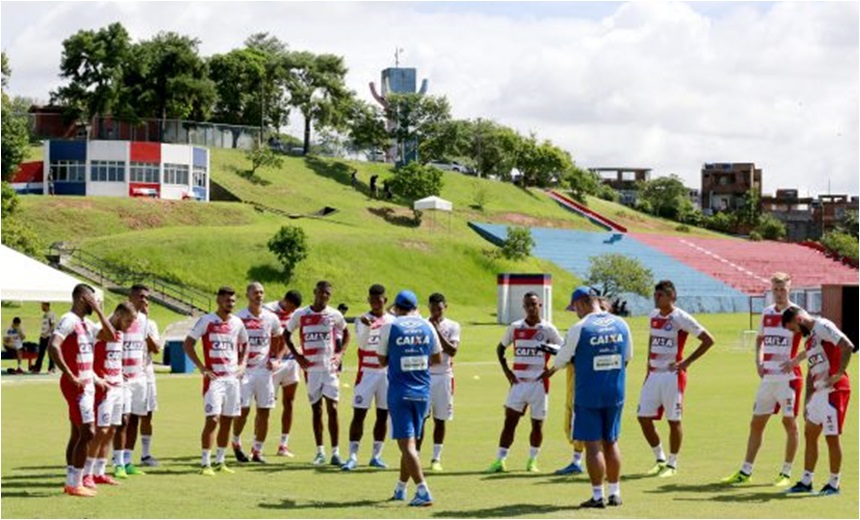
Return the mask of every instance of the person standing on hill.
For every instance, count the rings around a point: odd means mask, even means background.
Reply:
[[[312,409],[312,423],[314,436],[318,451],[313,461],[313,465],[322,465],[326,463],[325,448],[323,442],[323,402],[325,402],[332,449],[331,465],[342,466],[343,462],[339,453],[339,440],[338,405],[340,382],[337,369],[341,361],[341,352],[336,352],[336,338],[339,332],[343,333],[342,349],[347,347],[350,337],[343,315],[328,304],[332,294],[332,285],[326,281],[319,281],[314,291],[314,301],[311,305],[298,310],[293,313],[287,326],[287,332],[284,336],[288,347],[301,367],[305,370],[308,396]],[[302,352],[297,350],[291,339],[291,333],[298,330]]]
[[[677,471],[677,460],[682,441],[682,429],[681,424],[682,404],[687,378],[687,370],[691,364],[707,352],[714,343],[713,336],[691,316],[675,305],[677,293],[674,284],[667,279],[656,283],[654,295],[655,308],[650,315],[649,355],[646,378],[642,388],[638,409],[638,417],[642,431],[656,458],[656,465],[647,473],[664,478],[674,476]],[[654,419],[659,420],[665,411],[670,431],[670,453],[667,461],[658,433],[654,425]],[[684,352],[688,336],[698,338],[701,342],[698,348],[685,359]]]
[[[782,315],[785,310],[796,306],[790,302],[791,278],[788,274],[779,272],[772,276],[770,285],[775,303],[763,309],[758,335],[756,339],[755,364],[758,375],[761,379],[754,405],[745,459],[739,470],[720,482],[727,484],[741,484],[750,481],[756,456],[762,443],[764,430],[770,417],[782,411],[782,423],[786,432],[786,442],[783,466],[773,484],[780,487],[791,485],[791,471],[799,441],[798,427],[796,419],[799,411],[803,382],[800,367],[796,366],[791,373],[783,373],[782,364],[797,355],[802,335],[782,327]]]

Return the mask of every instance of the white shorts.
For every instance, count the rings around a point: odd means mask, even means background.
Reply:
[[[125,397],[125,391],[123,387],[109,387],[103,396],[100,395],[96,417],[98,427],[105,428],[112,426],[120,426],[122,423],[122,419]]]
[[[278,368],[272,375],[273,384],[276,386],[286,387],[298,383],[300,378],[301,368],[294,358],[280,361],[280,365]]]
[[[448,421],[453,419],[453,413],[454,379],[453,374],[448,373],[444,374],[431,374],[431,399],[430,408],[428,412],[434,419]]]
[[[147,382],[146,377],[138,377],[124,382],[124,388],[125,392],[123,410],[123,414],[131,414],[139,416],[146,416],[148,412],[147,407]]]
[[[799,410],[799,403],[801,395],[802,385],[802,381],[798,379],[793,380],[773,381],[762,380],[759,387],[754,403],[753,414],[758,416],[775,414],[782,410],[782,415],[786,417],[797,417]]]
[[[674,372],[653,372],[648,374],[642,388],[638,409],[638,417],[661,419],[665,411],[667,421],[680,421],[682,414],[683,388],[684,384],[680,379],[685,375]]]
[[[272,372],[264,368],[262,369],[255,369],[246,373],[242,379],[241,386],[241,408],[250,408],[252,399],[256,402],[256,408],[270,409],[275,407],[275,390],[272,378]]]
[[[205,414],[207,417],[214,416],[226,416],[235,417],[240,416],[241,412],[240,405],[240,383],[238,379],[234,378],[228,378],[213,380],[206,378],[204,381],[204,402]]]
[[[339,391],[340,383],[338,374],[326,371],[310,371],[306,373],[306,380],[308,396],[310,404],[315,404],[324,396],[334,401],[339,401]]]
[[[154,378],[151,379],[147,378],[147,413],[157,411],[158,407],[156,382]]]
[[[548,395],[544,381],[530,381],[516,383],[510,388],[505,405],[506,407],[524,414],[527,406],[531,411],[531,418],[535,420],[543,420],[546,416],[548,405]]]
[[[811,423],[822,426],[824,435],[827,436],[836,436],[841,434],[850,396],[850,392],[844,391],[829,391],[825,390],[814,392],[806,406],[805,410],[806,414],[806,420]]]
[[[369,409],[373,400],[375,399],[377,409],[384,410],[388,409],[387,397],[388,387],[388,376],[387,372],[360,372],[356,383],[354,389],[353,407],[361,409]]]

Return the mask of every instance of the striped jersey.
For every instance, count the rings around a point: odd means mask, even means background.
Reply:
[[[106,341],[102,340],[96,341],[94,349],[94,372],[109,385],[115,387],[121,386],[123,382],[123,376],[122,372],[123,364],[123,331],[116,331],[113,341]]]
[[[263,305],[264,308],[274,313],[278,317],[282,330],[285,331],[290,318],[294,311],[287,311],[280,306],[280,301],[275,301]],[[283,355],[283,359],[294,359],[293,354],[287,349]]]
[[[248,307],[238,312],[236,316],[241,319],[247,332],[249,349],[247,365],[249,371],[254,370],[268,370],[267,363],[270,353],[273,338],[283,336],[283,331],[279,319],[273,312],[262,308],[259,316],[254,315]]]
[[[334,308],[327,306],[320,312],[313,311],[309,305],[295,311],[288,322],[287,329],[289,333],[299,330],[299,337],[303,356],[309,361],[308,372],[334,372],[338,368],[332,361],[335,349],[335,343],[338,332],[342,332],[346,327],[346,322],[342,314]]]
[[[650,314],[649,358],[648,367],[648,372],[667,372],[671,363],[681,361],[688,336],[696,338],[706,331],[695,319],[682,309],[676,307],[667,315],[662,315],[659,309],[654,309]]]
[[[89,320],[78,316],[71,311],[62,316],[53,334],[62,340],[61,351],[64,360],[72,373],[86,386],[93,385],[93,346],[95,325]],[[62,378],[68,379],[64,374]]]
[[[758,335],[762,339],[761,350],[762,348],[764,374],[761,380],[768,381],[786,381],[802,378],[800,366],[796,366],[793,373],[782,373],[781,363],[788,361],[796,356],[802,337],[800,333],[795,333],[782,326],[782,315],[785,309],[779,310],[773,304],[763,309]],[[789,303],[789,307],[797,307],[794,305]]]
[[[145,376],[145,369],[146,354],[148,350],[146,342],[146,336],[148,324],[148,319],[146,315],[138,312],[137,317],[128,329],[123,335],[123,376],[126,381],[132,380]]]
[[[824,318],[815,318],[815,323],[807,340],[806,349],[809,371],[815,391],[824,390],[827,379],[839,371],[841,364],[841,351],[838,346],[839,341],[847,338],[831,321]],[[846,372],[842,377],[833,387],[832,391],[850,391],[850,382]],[[856,345],[853,351],[857,351]]]
[[[396,317],[386,312],[380,317],[378,317],[369,312],[360,317],[355,320],[355,325],[358,348],[359,365],[358,368],[359,373],[371,373],[376,372],[383,373],[387,370],[379,364],[378,351],[381,330],[384,325],[394,322]],[[363,323],[361,319],[362,317],[366,318],[371,323],[369,327]]]
[[[505,347],[512,345],[514,350],[514,354],[512,371],[517,378],[522,381],[536,381],[546,368],[550,355],[537,347],[541,344],[546,343],[556,345],[562,344],[563,340],[556,328],[550,323],[540,321],[534,325],[528,325],[524,319],[513,322],[509,325],[500,342]]]
[[[450,343],[459,349],[460,337],[460,326],[458,322],[445,318],[438,323],[438,332]],[[430,366],[430,371],[431,375],[449,374],[453,374],[453,358],[442,350],[442,363]]]
[[[241,319],[231,314],[225,322],[215,313],[211,313],[201,317],[189,333],[189,337],[195,340],[202,339],[203,346],[205,367],[211,370],[216,377],[228,379],[235,378],[238,366],[238,354],[241,346],[248,343],[248,336]]]

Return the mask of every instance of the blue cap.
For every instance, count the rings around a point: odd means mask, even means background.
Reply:
[[[575,310],[574,308],[574,302],[575,302],[583,298],[589,298],[599,296],[599,294],[596,289],[586,286],[580,286],[574,290],[571,296],[570,303],[565,309],[571,311]]]
[[[413,291],[407,290],[401,290],[397,295],[394,302],[396,306],[401,308],[405,310],[412,310],[416,309],[418,305],[418,301],[417,297]]]

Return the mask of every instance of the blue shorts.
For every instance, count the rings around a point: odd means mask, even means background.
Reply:
[[[430,404],[429,400],[417,400],[393,399],[389,395],[388,409],[392,427],[390,436],[394,439],[401,439],[416,438],[421,437],[424,420],[428,413]]]
[[[605,441],[614,442],[619,438],[623,405],[599,408],[590,408],[574,405],[573,438],[582,441]]]

